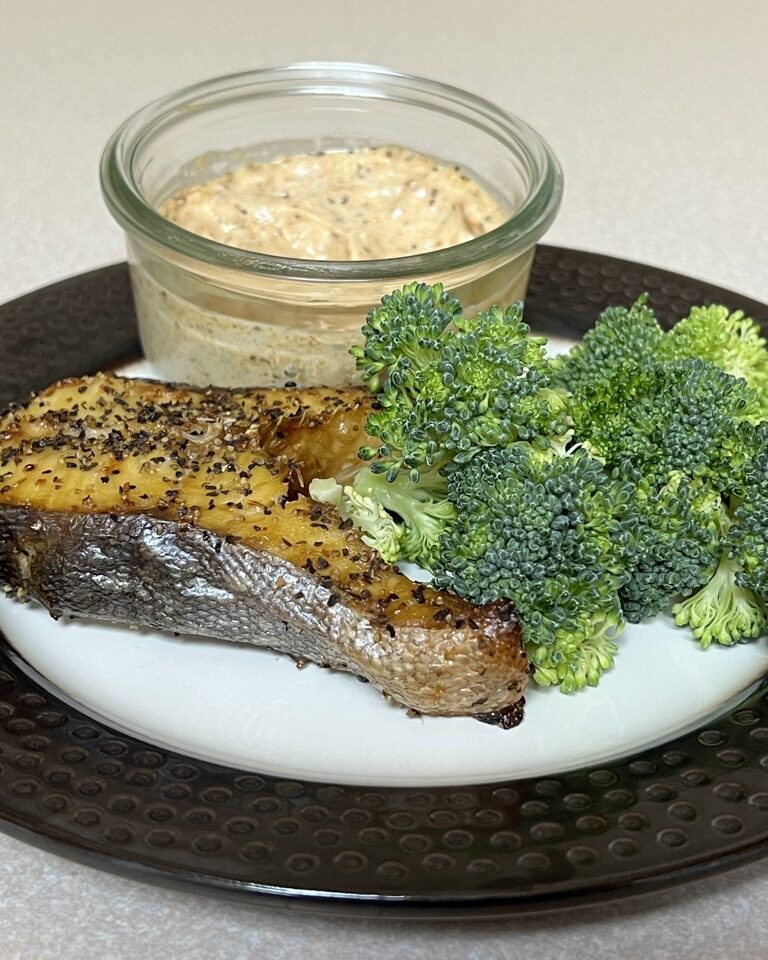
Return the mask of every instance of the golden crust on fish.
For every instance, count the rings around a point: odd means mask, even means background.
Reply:
[[[314,476],[349,475],[363,442],[370,397],[358,390],[205,390],[101,374],[57,383],[0,419],[0,580],[42,601],[54,614],[69,613],[257,644],[363,676],[402,705],[426,714],[465,715],[503,711],[519,700],[529,675],[518,623],[509,603],[478,608],[414,582],[383,562],[331,508],[308,500],[305,487]]]

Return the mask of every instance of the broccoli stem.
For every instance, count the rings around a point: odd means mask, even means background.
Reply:
[[[738,642],[760,636],[766,629],[766,612],[764,604],[753,591],[737,584],[737,577],[742,571],[740,563],[724,553],[713,576],[696,594],[673,606],[672,612],[678,625],[689,626],[704,649],[714,642],[728,646]]]

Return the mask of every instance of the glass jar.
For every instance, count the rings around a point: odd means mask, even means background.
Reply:
[[[533,129],[487,101],[456,88],[372,66],[341,63],[306,63],[232,75],[200,83],[150,104],[129,118],[110,139],[101,162],[102,189],[109,209],[125,232],[142,346],[157,375],[171,380],[228,386],[296,384],[342,386],[358,380],[348,347],[358,341],[366,313],[387,293],[412,280],[439,281],[461,300],[467,313],[524,298],[536,243],[554,219],[562,196],[562,174],[552,151]],[[396,144],[459,166],[511,213],[502,226],[464,243],[420,255],[365,261],[317,261],[279,257],[237,249],[191,233],[161,216],[155,208],[170,195],[241,166],[287,155]]]

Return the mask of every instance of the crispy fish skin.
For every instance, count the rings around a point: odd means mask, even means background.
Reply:
[[[360,675],[401,704],[425,714],[468,715],[503,711],[520,700],[529,675],[518,623],[510,604],[473,608],[457,598],[414,583],[384,563],[332,509],[309,500],[303,492],[313,476],[350,470],[362,439],[369,401],[360,391],[205,390],[99,375],[58,383],[0,419],[0,582],[41,601],[54,615],[73,614],[255,644]]]

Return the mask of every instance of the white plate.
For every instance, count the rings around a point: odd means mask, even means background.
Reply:
[[[703,652],[687,631],[676,628],[666,617],[624,630],[616,666],[597,687],[572,696],[530,686],[523,725],[507,732],[469,719],[409,718],[403,710],[390,706],[370,684],[312,665],[299,671],[290,659],[253,647],[130,629],[83,621],[53,621],[42,607],[0,597],[0,627],[26,663],[53,689],[88,713],[156,745],[242,769],[302,779],[377,785],[440,785],[478,783],[546,775],[613,759],[658,744],[696,725],[738,699],[768,671],[768,644],[763,640],[733,648],[712,647]],[[131,374],[151,374],[147,367],[132,366]]]
[[[0,602],[0,626],[24,660],[58,691],[85,711],[153,744],[246,770],[301,779],[380,785],[448,785],[540,776],[611,759],[663,742],[717,713],[759,679],[768,669],[768,651],[765,642],[704,651],[684,632],[663,619],[625,630],[617,663],[596,688],[571,696],[531,687],[523,724],[509,732],[466,718],[411,718],[382,699],[374,688],[347,675],[310,665],[299,671],[292,660],[255,647],[129,629],[82,621],[53,621],[42,607],[5,598]]]

